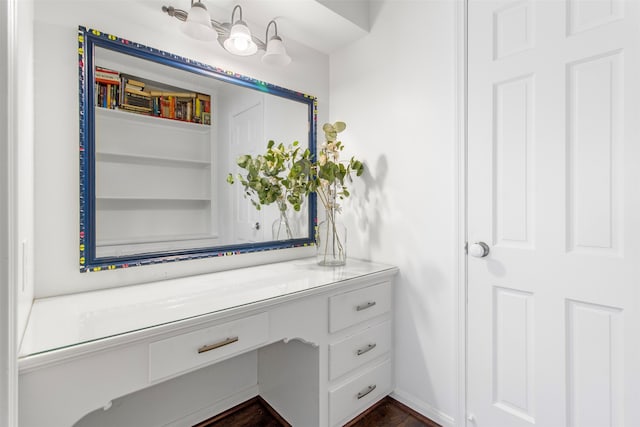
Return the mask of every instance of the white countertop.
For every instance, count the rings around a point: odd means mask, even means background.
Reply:
[[[260,302],[308,292],[347,280],[388,271],[397,271],[393,266],[351,259],[343,267],[323,267],[316,264],[315,257],[296,260],[151,283],[35,300],[32,309],[20,351],[20,357],[24,359],[30,356],[146,329]]]

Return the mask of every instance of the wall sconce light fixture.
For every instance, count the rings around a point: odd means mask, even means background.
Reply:
[[[290,63],[291,59],[287,54],[282,40],[279,36],[275,20],[271,20],[266,27],[265,40],[263,41],[252,35],[247,25],[243,20],[241,6],[237,5],[233,9],[230,22],[219,22],[211,18],[205,5],[199,0],[191,0],[191,8],[189,12],[169,6],[163,6],[162,11],[183,22],[181,26],[182,32],[194,39],[205,41],[212,41],[217,39],[218,43],[229,53],[240,56],[250,56],[261,50],[266,51],[262,58],[263,62],[270,65],[284,66]],[[269,39],[269,30],[273,26],[273,34]]]

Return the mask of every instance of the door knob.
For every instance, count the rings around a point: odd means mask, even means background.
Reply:
[[[477,242],[470,245],[469,244],[468,252],[471,256],[479,258],[485,257],[490,253],[490,249],[488,245],[486,243],[482,242]]]
[[[260,223],[258,222],[256,222],[253,226],[252,228],[255,230],[260,230]]]

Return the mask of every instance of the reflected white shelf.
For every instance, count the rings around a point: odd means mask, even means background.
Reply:
[[[96,160],[99,161],[125,163],[145,164],[162,165],[184,167],[207,168],[211,165],[211,161],[206,161],[182,158],[173,158],[138,154],[120,153],[114,152],[98,151],[96,154]]]
[[[133,239],[106,239],[98,240],[96,247],[138,244],[153,243],[162,243],[166,242],[170,243],[203,240],[209,240],[216,239],[220,236],[213,234],[203,233],[205,234],[195,234],[187,235],[183,234],[177,235],[166,235],[144,236]]]
[[[119,120],[125,120],[151,124],[155,126],[165,126],[173,128],[180,127],[194,131],[200,131],[203,133],[209,133],[211,125],[207,125],[199,123],[189,122],[180,120],[161,117],[150,115],[140,114],[123,110],[113,109],[109,109],[101,107],[95,107],[96,116],[110,116],[116,118]]]
[[[173,201],[180,202],[202,202],[211,203],[211,197],[189,197],[187,196],[183,197],[175,196],[161,197],[117,196],[97,196],[96,199],[98,201],[111,202],[109,201],[116,202],[122,201],[127,202],[133,201],[146,202],[160,202],[164,201],[169,202]]]

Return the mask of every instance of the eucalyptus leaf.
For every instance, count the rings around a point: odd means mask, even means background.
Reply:
[[[328,123],[325,123],[323,126],[323,131],[326,133],[335,132],[335,130],[332,124]]]

